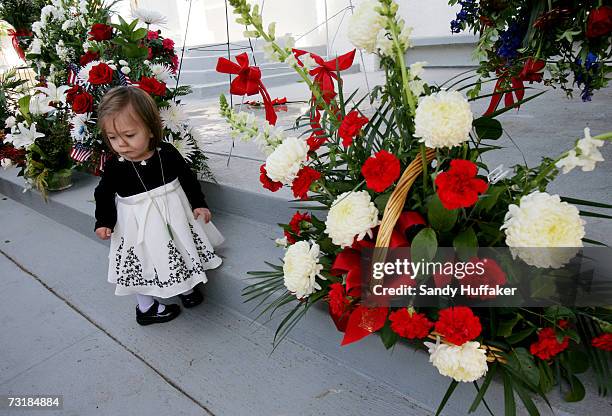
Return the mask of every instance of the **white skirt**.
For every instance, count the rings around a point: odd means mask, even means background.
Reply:
[[[166,298],[185,292],[201,282],[207,282],[205,270],[214,269],[221,265],[222,261],[214,252],[214,248],[222,243],[224,239],[212,222],[206,224],[201,218],[195,220],[188,200],[177,178],[172,182],[146,192],[127,197],[116,196],[117,220],[111,239],[109,259],[108,282],[116,284],[115,295],[140,294]],[[167,227],[163,215],[167,212],[169,227]]]

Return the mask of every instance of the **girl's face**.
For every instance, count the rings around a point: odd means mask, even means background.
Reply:
[[[150,140],[153,136],[149,129],[134,112],[131,107],[127,107],[124,111],[120,112],[112,118],[110,117],[102,123],[105,132],[114,151],[130,160],[141,160],[146,158],[150,152],[149,147]]]

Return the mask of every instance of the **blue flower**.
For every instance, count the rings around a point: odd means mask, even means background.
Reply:
[[[451,21],[451,33],[459,33],[463,28],[463,24],[466,23],[472,22],[478,19],[478,5],[476,0],[459,0],[459,4],[463,7],[457,14],[455,20]]]

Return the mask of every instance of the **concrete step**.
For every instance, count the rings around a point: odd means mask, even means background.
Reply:
[[[206,285],[209,299],[215,305],[223,305],[228,311],[203,308],[193,313],[203,318],[192,320],[173,326],[141,332],[125,326],[125,317],[133,308],[132,302],[122,302],[109,295],[101,295],[104,286],[107,248],[98,241],[93,233],[93,189],[99,179],[78,173],[72,189],[51,195],[47,205],[36,192],[23,193],[23,183],[14,170],[0,172],[0,192],[50,220],[74,230],[68,234],[46,231],[34,220],[25,222],[28,226],[24,228],[14,221],[20,214],[19,209],[3,210],[0,226],[2,233],[20,241],[11,254],[35,266],[37,275],[43,275],[53,266],[54,279],[50,286],[79,302],[84,311],[102,321],[153,361],[175,381],[187,377],[187,388],[192,395],[205,393],[212,381],[220,386],[231,386],[230,390],[216,389],[202,399],[225,411],[229,405],[242,409],[256,397],[274,397],[257,406],[284,405],[286,399],[291,401],[300,414],[327,414],[328,409],[316,407],[310,410],[306,401],[312,392],[312,380],[326,389],[324,395],[346,390],[359,392],[357,401],[352,395],[347,398],[363,405],[363,410],[347,408],[347,415],[427,414],[435,409],[451,380],[440,375],[428,361],[427,354],[400,343],[390,352],[386,351],[377,337],[373,336],[346,347],[340,347],[341,334],[336,331],[323,304],[311,309],[291,333],[289,343],[296,343],[313,352],[312,357],[328,357],[330,368],[348,368],[373,382],[362,387],[347,387],[346,383],[334,390],[345,376],[333,378],[334,386],[326,382],[332,376],[314,363],[311,368],[309,356],[284,355],[284,345],[272,356],[273,364],[266,362],[260,354],[270,351],[271,332],[251,340],[246,337],[243,327],[257,315],[252,304],[244,304],[240,293],[246,284],[246,271],[265,269],[264,261],[277,262],[282,253],[272,242],[281,234],[276,222],[288,221],[293,212],[284,199],[211,183],[202,184],[213,212],[215,223],[227,239],[226,247],[219,251],[224,258],[224,266],[210,273],[210,282]],[[587,398],[578,404],[563,403],[555,390],[549,397],[556,415],[605,414],[609,407],[608,401],[597,396],[593,378],[586,378]],[[474,396],[473,385],[461,384],[446,407],[445,415],[465,415]],[[488,403],[496,414],[503,414],[503,388],[500,383],[494,383],[487,394]],[[222,363],[230,367],[208,368],[205,360],[220,360],[210,349],[219,351],[218,340],[232,356]],[[167,351],[177,351],[181,362],[192,359],[198,364],[180,371],[168,360]],[[296,368],[295,360],[300,363],[298,379],[281,377],[283,368]],[[263,322],[266,328],[272,332],[280,321],[278,317]],[[108,308],[109,302],[117,306],[122,314],[99,314]],[[100,252],[91,252],[83,248],[95,241]],[[398,394],[394,399],[387,390],[382,393],[370,386],[378,386]],[[225,321],[229,314],[235,314],[240,324]],[[342,406],[338,407],[329,414],[345,414]],[[551,414],[542,403],[538,402],[543,415]],[[256,354],[245,354],[247,348],[256,348]],[[488,414],[480,408],[476,415]],[[281,408],[272,414],[284,414]],[[150,344],[160,346],[151,351]],[[171,337],[158,337],[169,332]],[[246,343],[243,349],[236,342]],[[182,341],[185,336],[194,341]],[[224,325],[228,332],[220,331]]]
[[[192,85],[197,84],[209,84],[227,81],[229,76],[228,74],[217,72],[215,68],[210,69],[181,69],[180,82],[183,83]],[[258,66],[262,73],[262,79],[264,80],[271,75],[279,73],[287,73],[288,71],[292,71],[285,63],[265,63]]]
[[[185,55],[186,59],[201,57],[227,57],[227,46],[224,42],[220,44],[213,44],[197,45],[186,48]],[[254,52],[257,62],[264,62],[265,60],[263,53],[263,41],[261,40],[253,39],[249,45],[248,40],[240,41],[232,41],[230,45],[230,55],[233,56],[237,55],[243,52],[247,52],[252,60],[252,56]],[[312,46],[297,46],[301,49],[306,49],[311,52],[324,56],[327,49],[325,45],[316,45]]]

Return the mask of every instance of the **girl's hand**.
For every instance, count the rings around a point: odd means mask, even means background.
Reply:
[[[209,209],[205,208],[197,208],[193,210],[194,219],[195,218],[196,219],[200,216],[202,216],[205,223],[208,223],[211,219],[212,215]]]
[[[104,240],[110,239],[112,231],[110,228],[106,227],[100,227],[95,230],[96,235],[101,239]]]

